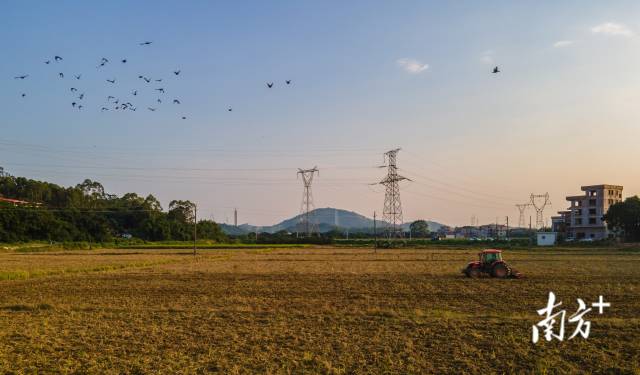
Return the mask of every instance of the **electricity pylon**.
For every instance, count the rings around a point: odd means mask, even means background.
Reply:
[[[301,206],[300,227],[305,232],[307,237],[309,237],[315,232],[317,232],[317,227],[311,216],[314,208],[312,192],[311,187],[314,176],[317,172],[319,176],[319,171],[316,166],[315,168],[305,170],[301,169],[298,170],[297,175],[301,175],[304,187]]]
[[[409,180],[402,176],[398,175],[397,171],[396,158],[399,148],[384,153],[385,161],[388,165],[382,166],[388,168],[387,176],[378,183],[386,186],[385,199],[383,211],[383,218],[386,228],[386,234],[389,239],[397,237],[402,239],[403,235],[402,225],[403,219],[400,195],[399,181]]]
[[[516,204],[515,206],[518,208],[519,212],[519,216],[518,227],[520,228],[524,228],[526,224],[525,219],[525,209],[531,205],[531,203],[526,203],[524,204]]]
[[[539,229],[544,227],[543,211],[546,206],[551,204],[548,192],[544,194],[536,194],[538,195],[532,193],[530,196],[530,203],[536,211],[536,227]],[[536,199],[543,200],[540,202],[536,202]]]

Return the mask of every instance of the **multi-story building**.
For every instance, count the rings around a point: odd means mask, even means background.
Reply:
[[[583,195],[567,196],[566,198],[570,203],[570,207],[565,211],[559,212],[564,222],[564,228],[566,232],[566,237],[578,240],[583,239],[591,239],[595,240],[608,238],[610,234],[603,218],[611,205],[622,201],[623,186],[602,184],[598,185],[582,186]]]

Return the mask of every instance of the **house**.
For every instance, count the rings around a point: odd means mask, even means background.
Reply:
[[[537,246],[554,246],[557,240],[557,233],[555,232],[537,232],[536,234]]]
[[[610,206],[616,203],[622,202],[622,193],[623,187],[618,185],[600,184],[602,185],[594,185],[582,186],[583,195],[567,196],[566,200],[570,202],[570,207],[565,211],[559,211],[560,216],[556,216],[551,219],[554,226],[554,230],[558,230],[563,228],[567,238],[577,240],[586,239],[597,240],[609,238],[613,235],[608,231],[606,223],[603,218]]]

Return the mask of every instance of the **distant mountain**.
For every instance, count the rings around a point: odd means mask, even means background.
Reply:
[[[334,229],[347,230],[351,232],[371,232],[373,229],[373,219],[368,218],[355,212],[340,209],[330,208],[320,208],[314,210],[310,213],[312,217],[313,222],[317,223],[319,231],[324,233]],[[237,227],[225,224],[219,224],[223,231],[230,235],[239,235],[258,231],[262,232],[273,233],[283,230],[291,232],[295,232],[301,220],[302,215],[298,215],[292,218],[287,219],[275,225],[258,227],[250,224],[242,224]],[[429,221],[429,226],[431,231],[436,231],[443,225],[439,223]],[[405,223],[402,227],[408,230],[410,223]],[[380,229],[382,222],[377,218],[377,225]]]

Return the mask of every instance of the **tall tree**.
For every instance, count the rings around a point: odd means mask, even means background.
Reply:
[[[624,240],[634,242],[640,241],[640,198],[637,196],[627,198],[624,202],[620,202],[610,206],[603,218],[607,223],[609,229],[623,236]]]
[[[428,237],[430,233],[429,228],[428,222],[424,220],[416,220],[410,224],[410,229],[413,237]]]

